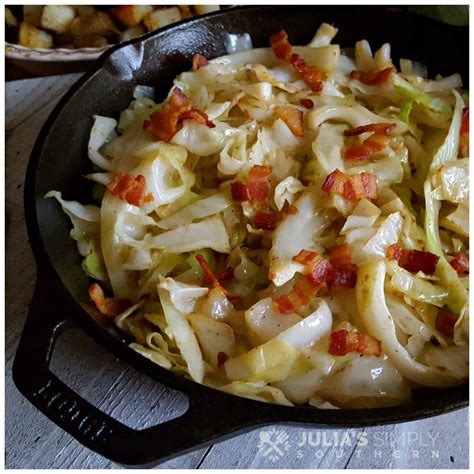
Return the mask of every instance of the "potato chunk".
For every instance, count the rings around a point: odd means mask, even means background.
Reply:
[[[43,48],[48,49],[52,47],[53,43],[53,39],[51,35],[39,29],[32,25],[25,22],[21,22],[19,30],[19,44],[26,47],[35,48]]]
[[[7,7],[5,7],[5,17],[6,25],[9,27],[14,27],[18,26],[18,24],[17,20],[10,9]]]
[[[220,10],[220,6],[218,5],[194,5],[194,9],[197,15],[201,15],[212,12]]]
[[[44,5],[23,5],[23,20],[24,22],[37,27],[41,27],[41,21]]]
[[[84,16],[74,18],[70,28],[70,33],[75,36],[86,35],[91,35],[110,36],[118,33],[118,30],[113,21],[107,13],[101,11],[97,11]]]
[[[122,5],[117,7],[112,10],[112,14],[119,20],[119,22],[128,27],[135,27],[143,20],[145,16],[152,12],[153,8],[149,5]]]
[[[74,8],[70,6],[64,5],[46,5],[43,10],[41,20],[41,24],[43,28],[54,31],[58,33],[64,33],[68,32],[70,26],[76,14]]]
[[[153,11],[147,15],[144,19],[144,23],[148,30],[149,31],[153,31],[173,23],[177,22],[181,20],[181,13],[178,7],[173,7],[169,8],[158,9]]]

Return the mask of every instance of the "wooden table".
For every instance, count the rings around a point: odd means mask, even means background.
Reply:
[[[23,215],[23,185],[25,170],[32,147],[42,125],[59,98],[79,78],[77,74],[9,82],[6,86],[6,322],[6,468],[117,468],[115,464],[87,449],[57,427],[25,400],[16,389],[11,378],[12,363],[35,283],[35,266],[28,242]],[[177,458],[158,467],[163,468],[428,468],[468,468],[468,409],[424,420],[391,426],[346,430],[323,430],[277,426],[254,431]],[[143,428],[176,416],[185,402],[182,394],[166,389],[147,377],[113,358],[110,353],[98,346],[79,330],[65,332],[58,342],[52,362],[53,371],[65,382],[87,399],[119,420],[136,428]],[[283,457],[262,441],[263,431],[282,430],[289,436],[280,446]],[[354,440],[361,436],[363,446],[357,447]],[[309,439],[314,446],[303,443],[304,438]]]

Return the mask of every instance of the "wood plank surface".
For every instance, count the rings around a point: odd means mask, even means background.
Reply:
[[[51,422],[26,401],[15,388],[11,376],[12,362],[33,292],[35,281],[35,265],[28,242],[23,215],[23,183],[25,170],[32,147],[42,125],[62,94],[77,80],[78,74],[9,82],[6,86],[6,373],[5,389],[6,407],[5,419],[6,467],[11,469],[26,468],[73,468],[82,469],[115,468],[120,467],[85,448]],[[468,409],[463,410],[416,422],[354,430],[319,430],[313,427],[300,428],[284,426],[265,427],[181,456],[156,467],[161,468],[278,468],[282,469],[297,468],[468,468]],[[52,362],[52,370],[66,383],[100,408],[124,423],[135,428],[144,428],[176,416],[185,406],[184,396],[159,384],[121,362],[77,329],[60,336]],[[268,435],[272,439],[284,440],[275,449],[266,442]]]

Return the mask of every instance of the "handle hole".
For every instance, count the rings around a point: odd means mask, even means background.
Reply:
[[[141,430],[178,417],[182,415],[188,410],[189,404],[188,397],[182,393],[163,386],[157,382],[122,362],[114,358],[114,356],[87,336],[84,332],[78,329],[68,329],[59,335],[53,352],[49,369],[61,380],[82,397],[102,411],[131,428]]]

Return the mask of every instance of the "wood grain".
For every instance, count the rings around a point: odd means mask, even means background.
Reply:
[[[56,469],[61,468],[94,469],[120,467],[87,449],[57,427],[27,402],[16,389],[11,378],[11,365],[33,292],[35,280],[35,266],[28,242],[23,215],[23,181],[29,154],[42,125],[59,98],[77,79],[78,74],[9,82],[6,86],[6,307],[6,346],[5,417],[6,467],[11,469],[26,468]],[[314,427],[301,428],[280,426],[262,428],[174,459],[158,468],[278,468],[282,469],[317,468],[468,468],[468,409],[463,409],[453,413],[415,422],[356,430],[318,430]],[[66,383],[103,410],[132,427],[143,428],[177,416],[186,404],[184,396],[160,385],[121,362],[78,330],[66,332],[59,340],[52,360],[52,370]],[[273,429],[286,432],[288,447],[281,451],[285,454],[272,461],[267,446],[259,447],[262,432]],[[341,440],[344,435],[350,439],[350,444],[333,446],[335,437]],[[309,437],[313,445],[298,446],[304,436]],[[357,436],[368,444],[356,447]],[[324,434],[326,447],[321,445]]]

